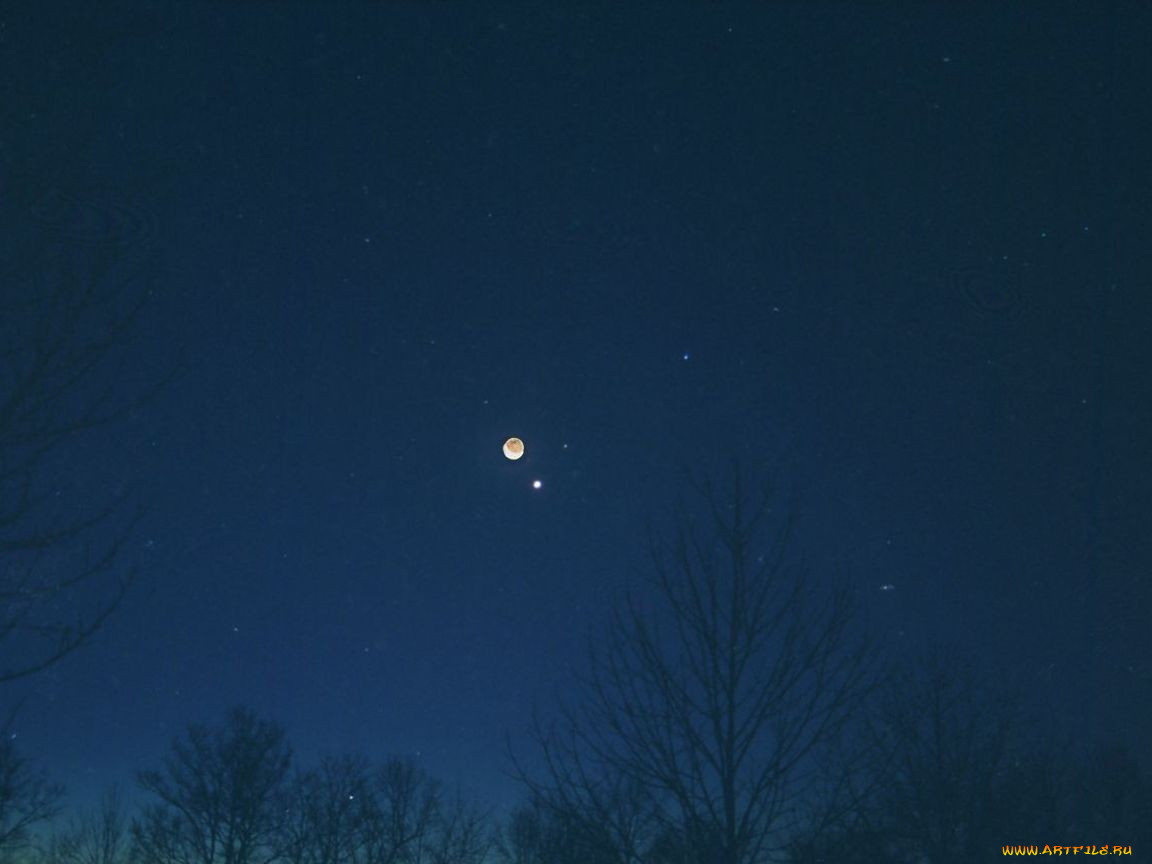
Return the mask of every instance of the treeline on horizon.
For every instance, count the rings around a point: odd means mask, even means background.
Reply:
[[[1146,850],[1152,824],[1152,784],[1147,773],[1122,745],[1105,745],[1078,752],[1040,744],[999,699],[974,687],[971,679],[937,663],[921,665],[913,677],[892,681],[842,740],[858,742],[854,748],[837,746],[807,772],[810,784],[791,814],[768,829],[775,836],[756,853],[710,844],[683,821],[656,815],[667,794],[618,777],[576,777],[544,770],[533,777],[522,775],[523,801],[507,815],[451,790],[410,757],[374,761],[358,754],[333,755],[300,765],[282,726],[239,705],[217,723],[192,722],[154,766],[137,772],[138,796],[113,787],[91,808],[69,813],[59,806],[65,790],[24,757],[8,735],[0,744],[0,861],[39,864],[434,864],[704,864],[772,861],[886,864],[991,860],[1005,844],[1121,845]]]

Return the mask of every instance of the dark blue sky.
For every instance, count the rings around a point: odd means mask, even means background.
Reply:
[[[173,734],[240,701],[284,723],[298,752],[418,753],[436,775],[498,799],[514,793],[501,775],[505,731],[518,743],[532,707],[564,691],[614,593],[638,583],[645,521],[664,522],[683,471],[735,454],[757,475],[772,469],[794,495],[799,547],[820,573],[842,573],[858,591],[864,621],[897,656],[914,657],[936,642],[957,646],[1079,734],[1144,742],[1150,701],[1149,292],[1152,19],[1144,4],[639,4],[160,3],[0,7],[3,99],[0,223],[9,238],[48,236],[78,265],[108,251],[146,269],[152,301],[121,381],[124,391],[174,365],[180,372],[155,401],[69,449],[58,483],[83,508],[122,488],[148,507],[132,546],[143,575],[95,644],[8,694],[25,748],[80,793],[158,762]],[[499,451],[509,434],[525,439],[527,457],[510,464]]]

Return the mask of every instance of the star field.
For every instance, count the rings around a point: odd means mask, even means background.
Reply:
[[[1151,694],[1149,569],[1148,230],[1148,15],[1140,6],[950,9],[935,6],[511,7],[504,5],[163,3],[0,11],[6,98],[0,136],[0,232],[10,295],[97,271],[147,300],[116,367],[85,392],[134,405],[121,419],[70,440],[40,478],[66,511],[87,514],[121,493],[141,511],[123,553],[139,575],[92,645],[3,692],[21,747],[83,802],[162,759],[171,737],[240,703],[284,725],[301,760],[342,752],[413,755],[445,783],[506,808],[523,792],[507,775],[506,742],[525,750],[532,713],[567,695],[617,597],[641,584],[649,527],[666,528],[689,476],[736,460],[757,478],[777,478],[795,526],[793,542],[819,579],[847,579],[866,629],[892,658],[918,657],[943,644],[991,670],[1066,735],[1124,742],[1145,759]],[[523,458],[504,458],[512,435],[523,441]]]

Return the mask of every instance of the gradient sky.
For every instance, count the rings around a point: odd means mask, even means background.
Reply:
[[[83,509],[125,490],[148,509],[129,550],[142,576],[95,644],[4,695],[25,750],[80,794],[156,764],[188,721],[217,719],[238,702],[285,724],[297,753],[417,754],[436,776],[500,802],[517,792],[501,774],[505,733],[520,747],[531,709],[566,691],[613,594],[639,583],[645,520],[665,525],[682,472],[734,454],[758,476],[772,469],[793,495],[798,547],[819,572],[840,574],[855,587],[866,625],[901,657],[943,642],[969,654],[1078,735],[1120,738],[1145,749],[1152,702],[1150,303],[1152,15],[1147,4],[617,4],[127,3],[0,5],[0,228],[6,238],[47,236],[77,265],[108,251],[146,267],[151,303],[122,382],[126,394],[153,372],[180,371],[154,402],[69,447],[55,483]],[[499,451],[509,434],[526,441],[526,458],[511,464]]]

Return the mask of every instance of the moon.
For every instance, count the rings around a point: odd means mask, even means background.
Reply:
[[[522,440],[516,437],[510,437],[503,443],[503,452],[506,458],[514,461],[520,459],[524,454],[524,444]]]

